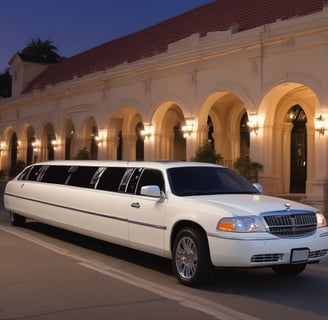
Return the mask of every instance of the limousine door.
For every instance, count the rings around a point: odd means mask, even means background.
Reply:
[[[159,170],[149,169],[145,169],[136,185],[135,193],[131,196],[129,213],[128,218],[128,225],[130,246],[137,249],[144,250],[151,253],[158,254],[163,254],[164,246],[164,233],[166,229],[165,224],[165,217],[166,201],[161,198],[148,196],[140,195],[141,187],[148,185],[156,185],[160,187],[160,189],[164,191],[164,180],[162,174]]]

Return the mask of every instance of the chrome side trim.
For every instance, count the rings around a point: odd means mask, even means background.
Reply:
[[[167,227],[165,226],[150,224],[142,222],[126,219],[128,218],[121,218],[116,216],[108,215],[102,213],[91,211],[76,208],[62,205],[55,203],[48,202],[35,199],[15,195],[7,193],[4,194],[7,196],[13,197],[15,198],[34,202],[63,209],[65,209],[85,214],[94,215],[92,216],[97,216],[114,220],[116,220],[133,224],[161,230],[167,230]]]
[[[208,237],[220,238],[221,239],[229,240],[248,241],[256,241],[275,240],[280,240],[280,238],[275,237],[268,235],[264,237],[260,238],[250,237],[241,237],[227,236],[220,234],[208,232],[208,234],[207,232]]]

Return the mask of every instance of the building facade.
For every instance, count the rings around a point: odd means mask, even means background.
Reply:
[[[91,159],[147,160],[189,160],[204,141],[210,141],[218,154],[223,157],[223,164],[231,167],[238,157],[247,156],[264,166],[259,172],[259,180],[266,194],[295,197],[328,213],[328,84],[328,6],[321,0],[301,0],[284,3],[264,4],[259,0],[252,1],[250,5],[262,3],[262,8],[253,17],[243,8],[237,9],[245,15],[241,19],[229,18],[228,9],[221,7],[226,0],[213,2],[162,23],[92,49],[53,65],[48,65],[27,61],[17,54],[10,61],[13,77],[13,97],[0,100],[1,169],[6,172],[20,160],[26,164],[53,159],[73,159],[86,150]],[[198,17],[201,22],[191,29],[190,22]],[[214,12],[223,25],[212,23]],[[276,7],[285,6],[282,14]],[[239,0],[226,3],[244,3]],[[270,12],[270,19],[266,18],[266,12]]]

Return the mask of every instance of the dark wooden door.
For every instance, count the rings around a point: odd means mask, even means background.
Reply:
[[[301,121],[295,122],[292,130],[291,141],[291,161],[290,184],[290,193],[306,193],[307,162],[307,138],[305,122]]]

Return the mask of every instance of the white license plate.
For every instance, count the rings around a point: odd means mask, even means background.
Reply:
[[[308,260],[309,254],[309,249],[293,249],[291,253],[291,263],[293,263],[304,262]]]

